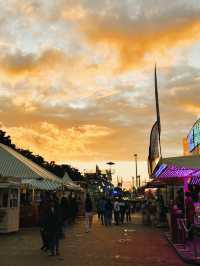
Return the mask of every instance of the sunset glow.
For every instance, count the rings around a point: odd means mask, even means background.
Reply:
[[[199,91],[200,79],[200,2],[193,0],[188,1],[182,0],[167,1],[107,0],[96,1],[92,0],[9,0],[0,2],[1,17],[0,26],[0,125],[12,138],[19,147],[29,148],[35,153],[41,154],[46,160],[73,163],[83,169],[81,164],[85,163],[85,168],[97,163],[103,166],[103,162],[112,160],[120,165],[117,173],[125,176],[127,182],[131,181],[130,177],[134,174],[133,154],[138,153],[142,178],[147,179],[147,169],[144,162],[147,158],[150,131],[155,119],[154,86],[154,64],[157,63],[162,131],[161,142],[164,155],[182,155],[182,140],[200,114],[200,95]]]

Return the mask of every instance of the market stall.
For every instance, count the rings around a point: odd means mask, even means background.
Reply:
[[[18,180],[15,179],[17,178],[6,177],[2,178],[1,176],[0,181],[0,233],[6,233],[15,232],[19,230],[19,221],[20,201],[20,184]]]
[[[170,237],[172,242],[176,245],[183,245],[183,250],[187,250],[188,246],[194,246],[192,253],[196,259],[200,255],[197,251],[200,247],[200,241],[194,241],[200,236],[199,232],[200,228],[200,215],[199,210],[200,200],[199,196],[200,190],[200,156],[196,155],[194,156],[187,156],[167,158],[161,159],[159,163],[155,169],[153,174],[154,180],[161,183],[165,185],[166,189],[170,187],[172,189],[167,203],[168,205],[168,218],[170,230]]]
[[[77,193],[83,193],[83,189],[79,186],[70,181],[65,178],[63,180],[32,161],[28,159],[11,148],[5,145],[0,144],[0,180],[4,177],[9,176],[15,178],[20,184],[20,206],[17,207],[20,208],[20,216],[19,218],[21,227],[28,227],[37,225],[39,217],[38,212],[38,206],[44,193],[54,192],[58,193],[58,192],[62,195],[67,191]]]

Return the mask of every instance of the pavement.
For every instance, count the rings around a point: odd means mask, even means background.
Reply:
[[[126,224],[122,226],[118,226],[104,227],[95,219],[91,233],[85,233],[84,225],[84,221],[80,219],[75,225],[67,229],[65,239],[61,241],[61,246],[60,250],[61,256],[57,257],[50,257],[45,253],[40,250],[41,242],[38,228],[24,229],[17,233],[6,235],[0,235],[0,266],[87,266],[127,266],[131,265],[136,266],[184,266],[186,265],[177,255],[174,250],[165,238],[161,230],[141,225],[140,216],[134,216],[132,224]]]

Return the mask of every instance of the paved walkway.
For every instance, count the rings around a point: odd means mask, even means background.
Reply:
[[[0,266],[62,266],[66,265],[73,266],[127,266],[131,265],[136,266],[182,266],[186,265],[179,258],[163,236],[162,232],[158,229],[145,227],[138,222],[138,218],[135,218],[135,223],[130,225],[118,226],[113,226],[108,228],[101,226],[96,220],[94,224],[93,231],[88,234],[84,232],[84,226],[83,221],[81,221],[67,231],[66,238],[61,243],[61,257],[48,257],[46,254],[39,250],[40,244],[40,239],[38,229],[28,229],[24,230],[19,233],[4,236],[0,235]]]

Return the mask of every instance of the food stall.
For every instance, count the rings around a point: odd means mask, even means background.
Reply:
[[[20,195],[20,185],[19,181],[15,178],[9,177],[1,177],[0,180],[0,233],[4,233],[15,232],[19,230],[19,225]]]
[[[168,199],[169,205],[168,211],[170,232],[167,236],[169,240],[173,245],[181,257],[185,257],[188,262],[199,262],[200,250],[200,196],[200,155],[192,155],[190,156],[186,156],[166,158],[162,158],[153,173],[155,180],[161,184],[165,184],[165,186],[173,188],[173,192]]]
[[[63,190],[72,191],[76,192],[78,194],[83,194],[83,190],[80,186],[76,185],[72,181],[60,178],[34,162],[30,160],[12,148],[0,143],[0,180],[1,184],[0,209],[0,225],[2,229],[0,230],[9,232],[10,231],[18,230],[19,223],[21,227],[37,226],[39,217],[38,212],[38,208],[42,195],[46,193],[60,192],[62,194]],[[13,177],[11,178],[6,178],[7,177]]]

